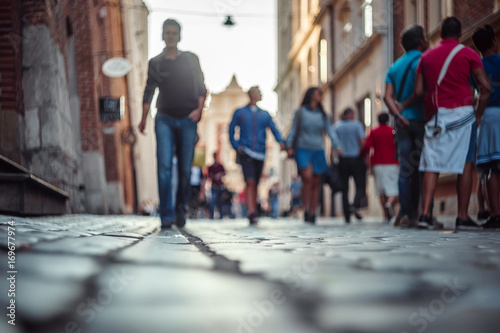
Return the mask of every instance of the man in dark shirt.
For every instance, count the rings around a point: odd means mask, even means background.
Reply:
[[[186,221],[185,217],[190,195],[190,172],[193,159],[197,128],[197,123],[200,119],[206,96],[207,91],[204,83],[204,79],[197,56],[189,52],[181,52],[177,47],[180,37],[181,28],[178,22],[172,19],[167,19],[163,25],[163,36],[166,46],[163,52],[149,61],[148,76],[143,99],[143,113],[142,120],[138,127],[141,133],[145,131],[147,117],[155,90],[160,89],[156,105],[157,113],[155,120],[155,130],[157,142],[157,165],[161,223],[164,228],[170,228],[174,222],[179,227],[183,227]],[[172,159],[175,153],[178,159],[179,186],[176,195],[175,210],[172,203],[173,193],[171,184],[172,172]]]

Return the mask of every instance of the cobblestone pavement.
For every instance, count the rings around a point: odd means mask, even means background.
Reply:
[[[189,221],[184,229],[160,230],[158,219],[148,217],[75,215],[52,218],[26,219],[0,216],[0,246],[3,255],[0,268],[7,273],[8,223],[14,221],[16,250],[15,265],[15,326],[8,324],[11,280],[0,279],[0,304],[5,312],[0,331],[7,333],[111,332],[130,333],[148,332],[259,333],[278,332],[405,333],[500,333],[500,234],[497,230],[468,232],[403,230],[366,218],[365,222],[346,225],[339,219],[319,219],[317,226],[306,225],[295,219],[262,219],[257,227],[249,227],[245,220]]]

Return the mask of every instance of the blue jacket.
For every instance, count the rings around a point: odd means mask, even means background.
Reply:
[[[272,118],[268,112],[258,108],[256,112],[252,111],[249,105],[246,106],[238,109],[234,112],[232,120],[229,126],[229,136],[232,147],[236,150],[241,146],[246,150],[250,150],[260,154],[264,154],[266,149],[266,129],[270,128],[277,141],[280,143],[284,142],[274,123]],[[236,127],[239,127],[240,134],[237,141],[234,136]]]

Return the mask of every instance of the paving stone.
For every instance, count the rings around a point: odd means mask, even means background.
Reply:
[[[35,321],[46,321],[71,309],[75,302],[83,298],[85,294],[84,286],[80,283],[76,282],[63,282],[56,280],[48,280],[38,277],[19,274],[17,283],[16,304],[18,304],[18,310],[23,318]]]
[[[131,281],[122,292],[115,295],[112,303],[103,310],[89,328],[91,332],[105,332],[104,328],[119,332],[129,332],[148,331],[159,332],[166,329],[173,332],[235,332],[240,325],[249,325],[253,332],[274,332],[269,328],[280,328],[276,332],[303,332],[294,327],[294,321],[290,314],[287,304],[268,306],[273,285],[254,279],[249,279],[241,276],[194,270],[181,270],[157,267],[141,267],[121,265],[113,265],[108,272],[99,279],[101,285],[106,286],[107,280],[113,278],[113,271],[120,272],[125,269]],[[259,325],[248,324],[249,317],[251,322]]]
[[[93,237],[71,238],[65,238],[51,242],[39,243],[35,244],[32,248],[33,251],[39,251],[59,253],[66,253],[84,255],[104,256],[111,252],[130,245],[137,241],[136,239],[101,236],[91,236]]]
[[[147,239],[124,250],[117,255],[116,260],[122,261],[133,262],[142,265],[170,265],[202,268],[207,269],[212,269],[214,265],[213,261],[204,254],[199,251],[195,246],[190,244],[168,243],[169,239],[165,239],[166,243],[165,244],[161,238]]]
[[[22,275],[33,276],[52,281],[72,281],[81,282],[91,276],[98,273],[101,268],[95,259],[68,255],[62,255],[41,253],[21,252],[16,259],[17,272]]]

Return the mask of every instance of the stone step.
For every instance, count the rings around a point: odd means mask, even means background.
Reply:
[[[66,204],[69,194],[53,185],[35,176],[27,169],[0,154],[0,212],[8,214],[24,216],[58,215],[66,213]]]

